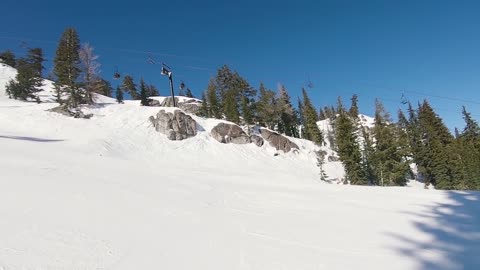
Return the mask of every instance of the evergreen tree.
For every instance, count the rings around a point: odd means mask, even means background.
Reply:
[[[323,181],[327,181],[328,176],[327,175],[324,169],[325,161],[325,157],[327,154],[327,152],[322,150],[317,150],[319,151],[315,151],[317,163],[317,167],[319,167],[320,171],[320,179]]]
[[[262,82],[259,88],[259,98],[256,105],[257,115],[257,120],[263,125],[272,130],[275,130],[276,125],[277,125],[281,118],[280,111],[278,104],[278,100],[276,98],[275,92],[266,88]]]
[[[36,62],[32,62],[31,51],[30,52],[26,59],[21,59],[17,61],[17,74],[15,80],[11,80],[6,86],[6,91],[7,95],[11,98],[18,99],[26,101],[30,99],[40,102],[39,97],[35,94],[40,91],[41,91],[40,87],[42,86],[42,79],[36,65],[35,66]]]
[[[54,73],[57,78],[55,86],[57,91],[57,96],[60,98],[62,92],[67,93],[67,105],[74,108],[78,106],[82,101],[82,94],[78,86],[77,81],[80,74],[79,61],[80,61],[79,56],[80,43],[78,35],[75,29],[71,28],[67,28],[63,33],[59,42],[54,60]]]
[[[119,104],[123,104],[124,103],[123,99],[124,101],[123,93],[122,89],[119,87],[117,87],[116,90],[116,99]]]
[[[187,96],[185,97],[194,98],[194,96],[189,88],[187,87],[185,95]]]
[[[16,60],[15,56],[13,52],[9,50],[7,50],[5,51],[0,53],[0,62],[4,62],[3,63],[12,67],[16,67]]]
[[[447,147],[452,142],[453,138],[439,116],[435,114],[429,103],[425,100],[419,107],[418,118],[421,137],[421,146],[417,154],[417,157],[419,168],[425,178],[425,184],[427,185],[431,183],[437,188],[442,189],[453,189],[453,177],[452,168],[449,163],[449,155]]]
[[[41,78],[44,69],[43,62],[45,62],[45,60],[43,54],[43,50],[40,48],[32,48],[30,49],[29,49],[25,60],[29,65],[36,77]]]
[[[147,88],[147,96],[150,97],[155,96],[159,96],[159,94],[158,89],[153,85],[151,84],[146,86]]]
[[[140,95],[141,105],[143,106],[147,106],[149,105],[148,98],[147,87],[143,79],[144,78],[141,78],[140,83]]]
[[[242,97],[242,102],[241,107],[242,105],[243,121],[248,125],[250,125],[254,123],[253,120],[253,116],[252,109],[247,97]]]
[[[384,186],[385,185],[405,185],[407,174],[409,170],[409,165],[407,161],[404,157],[400,147],[400,132],[392,122],[382,103],[377,99],[375,103],[375,125],[373,130],[375,141],[375,149],[373,155],[372,162],[375,178],[375,184]]]
[[[208,109],[209,111],[208,116],[213,118],[220,119],[222,118],[222,112],[218,99],[216,90],[215,81],[216,80],[212,79],[209,82],[207,89],[206,97],[208,102]]]
[[[456,151],[457,169],[457,176],[453,179],[459,179],[463,177],[463,183],[457,183],[457,189],[480,189],[480,129],[478,123],[472,118],[470,113],[466,111],[466,107],[462,107],[462,114],[466,125],[464,129],[457,140],[455,140],[455,145],[451,151]]]
[[[208,104],[207,100],[207,96],[205,92],[203,92],[202,95],[202,104],[200,108],[200,116],[205,117],[211,117],[210,113],[209,112]]]
[[[326,113],[325,112],[325,111],[322,107],[319,112],[319,119],[320,121],[325,120],[328,118]]]
[[[280,119],[278,126],[278,132],[286,134],[284,135],[295,137],[299,137],[298,131],[297,127],[299,123],[298,119],[297,114],[291,103],[290,97],[286,89],[283,85],[280,85],[279,90],[279,99],[278,97],[279,110],[281,114]]]
[[[336,128],[335,133],[336,140],[338,147],[338,151],[339,157],[345,168],[345,180],[354,185],[364,185],[369,183],[362,164],[362,157],[356,134],[356,128],[354,122],[344,108],[340,98],[338,98],[338,116],[335,120],[335,124]]]
[[[131,98],[134,100],[138,100],[140,99],[140,95],[138,94],[136,84],[135,84],[132,76],[128,75],[125,75],[121,86],[122,90],[130,94]]]
[[[110,97],[112,96],[112,87],[109,81],[101,78],[100,79],[96,81],[93,90],[94,92],[105,96]]]
[[[349,112],[349,113],[352,118],[357,119],[359,114],[358,101],[358,96],[355,94],[354,94],[351,99],[351,106]]]
[[[218,102],[220,110],[224,113],[227,120],[238,123],[240,118],[240,112],[242,97],[246,97],[250,108],[256,94],[256,90],[249,85],[249,83],[236,72],[231,70],[228,66],[224,65],[218,71],[213,84],[215,88],[219,102]],[[246,113],[243,111],[242,115]]]
[[[310,100],[305,89],[302,89],[303,99],[303,105],[305,126],[306,136],[309,140],[313,141],[315,144],[320,145],[322,144],[324,140],[323,135],[320,130],[317,124],[318,118],[318,114],[317,116],[316,110]]]
[[[300,132],[299,137],[303,139],[307,139],[306,136],[307,133],[305,129],[306,128],[305,124],[304,111],[304,106],[300,98],[298,97],[297,96],[298,108],[298,117],[300,128]]]

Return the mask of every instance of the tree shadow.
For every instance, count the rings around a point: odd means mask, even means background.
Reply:
[[[448,198],[445,203],[440,203],[424,206],[424,211],[417,213],[409,212],[417,220],[413,222],[414,228],[423,234],[416,238],[407,237],[399,233],[390,232],[386,234],[395,239],[395,247],[390,247],[402,255],[416,262],[421,270],[440,269],[480,269],[480,192],[460,192],[446,191]]]
[[[20,140],[38,142],[58,142],[63,141],[65,140],[57,139],[48,139],[32,137],[20,136],[10,136],[0,135],[0,139],[7,139]]]

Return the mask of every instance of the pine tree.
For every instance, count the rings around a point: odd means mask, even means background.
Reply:
[[[95,82],[93,90],[94,92],[105,96],[110,97],[112,96],[112,87],[109,81],[101,78]]]
[[[155,96],[159,96],[159,94],[158,89],[153,85],[151,84],[146,86],[147,92],[147,96],[150,97]]]
[[[30,66],[30,67],[33,71],[36,77],[41,78],[44,69],[43,62],[45,62],[45,60],[43,54],[43,50],[40,48],[32,48],[28,50],[28,53],[26,57],[26,61]]]
[[[302,89],[303,99],[303,104],[305,127],[306,134],[308,139],[314,142],[316,144],[321,146],[324,141],[323,135],[321,132],[317,124],[318,118],[318,114],[317,116],[316,110],[310,100],[305,89]]]
[[[123,104],[124,103],[123,99],[124,101],[123,93],[122,89],[119,87],[117,87],[116,90],[116,99],[119,104]]]
[[[349,112],[349,114],[352,118],[357,119],[358,119],[359,112],[358,103],[358,96],[355,94],[354,94],[351,99],[351,106]]]
[[[262,82],[259,88],[259,98],[256,104],[257,114],[257,119],[261,124],[272,130],[274,130],[280,120],[281,115],[280,114],[280,110],[278,105],[278,101],[276,98],[275,92],[266,88]]]
[[[325,163],[325,157],[327,154],[327,152],[322,150],[317,150],[319,151],[315,151],[317,163],[317,167],[319,167],[320,171],[320,180],[325,181],[327,181],[328,177],[328,176],[325,171],[324,167]]]
[[[205,117],[211,117],[210,113],[209,112],[207,99],[206,92],[203,92],[202,95],[202,103],[200,109],[200,116]]]
[[[80,61],[79,56],[80,43],[78,35],[75,29],[71,28],[67,28],[63,33],[59,42],[54,60],[54,73],[57,78],[55,86],[58,92],[58,97],[60,97],[62,92],[67,93],[67,106],[75,108],[82,102],[82,94],[77,83],[77,80],[80,74],[79,61]]]
[[[130,94],[131,98],[134,100],[138,100],[140,99],[140,95],[138,94],[136,85],[132,76],[128,75],[125,75],[121,86],[122,90]]]
[[[392,122],[388,113],[381,102],[377,99],[375,103],[375,125],[373,129],[375,144],[372,163],[376,181],[375,184],[384,186],[387,185],[405,185],[407,174],[409,170],[409,165],[407,161],[404,157],[400,147],[400,131]]]
[[[208,102],[208,109],[209,111],[208,116],[213,118],[220,119],[222,118],[222,112],[218,99],[216,90],[215,81],[216,80],[212,79],[209,82],[207,89],[206,97]]]
[[[458,163],[457,172],[460,171],[464,180],[459,189],[480,189],[480,129],[478,123],[472,118],[470,113],[463,106],[462,111],[463,118],[466,124],[464,130],[456,141],[456,145],[452,151],[456,151]],[[455,179],[461,178],[458,175]]]
[[[281,113],[278,130],[280,133],[284,133],[285,135],[295,137],[299,137],[298,131],[297,127],[299,123],[297,113],[293,107],[291,103],[290,97],[286,89],[283,85],[279,85],[279,94],[278,101],[280,113]]]
[[[320,121],[325,120],[328,118],[326,114],[324,109],[322,107],[319,112],[319,119]]]
[[[345,168],[345,179],[354,185],[363,185],[368,184],[368,180],[362,164],[362,157],[356,134],[356,128],[354,122],[344,108],[340,98],[339,97],[337,108],[338,116],[335,120],[335,124],[336,128],[335,133],[336,140],[338,147],[338,151],[339,157]]]
[[[185,95],[187,96],[185,97],[194,98],[194,96],[189,88],[187,87]]]
[[[304,110],[304,106],[300,98],[301,97],[297,97],[298,109],[298,116],[299,124],[300,128],[299,137],[303,139],[307,139],[306,136],[308,136],[306,131],[305,128],[306,128],[305,123]]]
[[[7,50],[5,51],[0,53],[0,62],[2,62],[5,64],[10,66],[11,67],[16,67],[16,60],[15,56],[13,52],[9,50]]]
[[[223,101],[223,108],[225,115],[227,121],[230,121],[235,123],[239,123],[240,121],[240,115],[237,102],[236,103],[235,97],[235,93],[232,91],[227,91],[225,97]]]
[[[95,88],[96,84],[100,81],[99,72],[100,65],[97,60],[99,57],[93,52],[94,48],[88,43],[83,43],[80,48],[79,53],[78,52],[81,65],[82,79],[82,85],[85,90],[85,96],[87,104],[93,104],[94,100],[93,99],[93,93],[95,92]]]
[[[36,93],[42,90],[40,88],[42,85],[41,70],[43,66],[42,66],[40,61],[40,68],[38,68],[36,60],[34,62],[33,54],[37,50],[30,49],[26,59],[19,59],[17,62],[17,74],[15,80],[11,80],[6,86],[6,91],[7,95],[11,98],[18,99],[26,101],[30,99],[35,101],[40,102],[40,100]]]
[[[453,141],[453,137],[443,123],[440,117],[436,115],[429,103],[426,100],[420,105],[418,115],[419,126],[421,133],[421,146],[417,155],[418,165],[425,178],[425,184],[427,185],[433,183],[437,189],[453,189],[453,181],[452,168],[449,163],[449,155],[447,147]]]
[[[248,98],[244,97],[242,97],[242,101],[241,108],[243,115],[243,121],[248,125],[254,124],[253,123],[253,115],[250,103],[249,104]]]
[[[143,79],[144,78],[141,78],[140,83],[140,95],[141,105],[143,106],[147,106],[149,105],[148,98],[147,87]]]

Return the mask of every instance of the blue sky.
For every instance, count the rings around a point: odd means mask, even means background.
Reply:
[[[480,119],[480,32],[480,1],[332,1],[128,1],[83,1],[75,3],[68,1],[38,1],[2,0],[0,22],[0,51],[9,48],[22,54],[22,41],[31,47],[43,47],[48,59],[47,72],[50,67],[59,36],[68,25],[77,28],[82,42],[89,42],[100,56],[103,77],[111,79],[116,66],[122,74],[131,74],[137,79],[141,76],[158,87],[163,94],[168,93],[168,80],[159,74],[160,66],[147,64],[149,54],[158,62],[165,62],[173,68],[176,85],[182,80],[198,95],[205,89],[209,79],[220,65],[226,64],[236,70],[256,88],[262,80],[269,88],[276,89],[279,82],[287,86],[295,104],[302,87],[311,81],[315,87],[307,90],[316,106],[334,105],[338,96],[342,96],[347,106],[352,93],[359,94],[361,112],[372,114],[375,96],[380,98],[393,116],[400,107],[402,94],[413,103],[427,97],[450,128],[456,126],[464,128],[460,112],[464,104],[476,119]]]

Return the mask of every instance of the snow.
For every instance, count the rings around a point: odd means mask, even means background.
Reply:
[[[426,190],[417,183],[410,183],[411,187],[362,187],[328,184],[320,181],[312,143],[303,140],[293,139],[300,146],[300,152],[274,156],[275,150],[269,146],[219,144],[209,136],[210,129],[221,121],[194,117],[202,128],[197,136],[183,141],[170,141],[152,128],[147,118],[157,113],[160,108],[142,107],[135,100],[118,105],[108,97],[97,96],[98,105],[83,109],[95,115],[91,120],[69,118],[46,110],[58,105],[52,102],[38,104],[11,100],[0,93],[0,257],[0,270],[23,269],[253,269],[478,269],[480,262],[480,212],[479,193]],[[341,163],[327,163],[327,174],[332,178],[342,174]],[[7,78],[14,76],[14,69],[0,66],[0,91]],[[48,99],[52,89],[44,89],[44,98]]]

